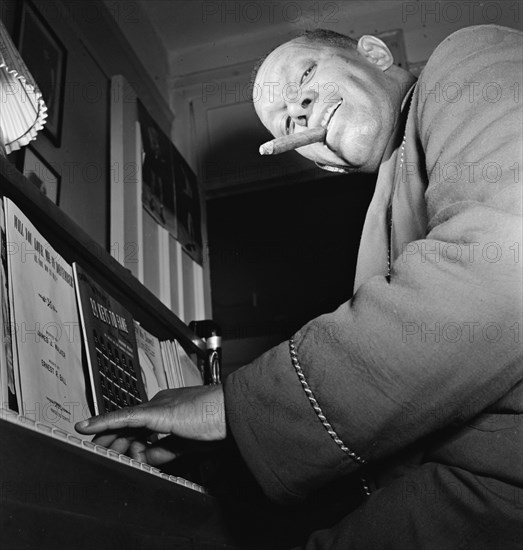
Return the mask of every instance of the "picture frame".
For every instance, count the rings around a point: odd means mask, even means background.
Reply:
[[[191,258],[200,265],[203,265],[203,246],[201,224],[201,209],[199,188],[196,176],[187,162],[175,147],[176,146],[172,145],[176,187],[176,198],[177,210],[178,232],[177,238]]]
[[[18,168],[28,180],[32,183],[46,196],[54,203],[58,206],[59,204],[61,184],[61,176],[32,146],[26,146],[21,152]]]
[[[142,203],[144,207],[159,224],[166,228],[173,237],[177,238],[177,213],[175,183],[173,162],[172,143],[151,116],[141,101],[137,100],[138,122],[140,129],[142,151],[141,158],[142,194]]]
[[[56,147],[60,147],[63,117],[65,83],[67,60],[67,51],[63,44],[53,30],[30,0],[23,0],[21,4],[18,31],[18,48],[21,56],[39,87],[47,107],[47,120],[43,130],[44,133]]]

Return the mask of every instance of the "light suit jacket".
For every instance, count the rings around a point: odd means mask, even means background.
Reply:
[[[292,362],[288,341],[283,343],[229,376],[224,385],[227,417],[230,430],[252,472],[269,495],[277,499],[300,498],[331,481],[366,467],[374,488],[385,484],[411,462],[437,461],[521,486],[523,482],[523,374],[521,332],[522,257],[521,232],[522,35],[517,31],[496,26],[469,27],[451,35],[434,51],[405,105],[404,114],[384,158],[362,236],[353,298],[335,311],[309,322],[294,336],[298,366]],[[406,448],[410,457],[398,461]]]

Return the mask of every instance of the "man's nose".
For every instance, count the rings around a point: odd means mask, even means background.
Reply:
[[[289,116],[293,119],[296,124],[303,126],[307,126],[310,117],[312,113],[313,104],[315,99],[315,91],[310,88],[306,89],[298,89],[294,95],[290,94],[286,101],[287,103],[287,109]]]

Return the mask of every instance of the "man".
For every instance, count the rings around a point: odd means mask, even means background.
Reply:
[[[364,36],[357,42],[323,30],[292,40],[268,54],[254,81],[263,94],[254,107],[265,126],[276,137],[321,125],[327,129],[325,141],[303,147],[299,152],[322,166],[341,171],[380,171],[363,232],[353,298],[333,312],[310,322],[291,338],[229,377],[221,387],[162,392],[149,403],[125,413],[111,413],[78,427],[83,433],[98,434],[97,442],[156,464],[173,456],[160,445],[148,445],[116,430],[129,426],[201,440],[224,439],[227,430],[219,415],[205,415],[210,403],[225,403],[227,428],[264,490],[274,499],[295,500],[350,474],[360,474],[368,498],[335,527],[311,535],[306,549],[520,549],[523,539],[523,370],[520,338],[521,296],[521,129],[522,35],[517,31],[490,25],[464,29],[448,37],[435,51],[416,85],[411,75],[395,65],[388,47],[376,37]]]

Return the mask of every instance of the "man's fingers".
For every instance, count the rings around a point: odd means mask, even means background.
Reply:
[[[93,434],[109,430],[117,430],[125,428],[135,428],[146,427],[146,419],[140,406],[121,409],[102,415],[95,416],[89,419],[80,422],[75,425],[76,430],[86,435]]]
[[[202,386],[160,391],[151,401],[134,407],[129,407],[87,419],[76,424],[76,431],[86,435],[94,435],[109,431],[146,429],[152,432],[163,434],[174,434],[181,437],[202,441],[221,440],[226,437],[226,427],[223,415],[219,412],[224,410],[223,401],[223,388],[217,385],[212,387]]]
[[[147,456],[146,454],[147,444],[139,440],[135,440],[130,444],[129,449],[129,455],[132,459],[137,460],[140,462],[148,462]]]
[[[140,434],[125,432],[123,433],[111,434],[103,434],[94,437],[92,441],[96,444],[115,451],[121,454],[126,454],[129,448]]]
[[[121,454],[128,454],[128,451],[134,442],[134,438],[130,437],[121,436],[114,440],[108,448],[117,452]]]
[[[149,464],[153,466],[160,466],[173,460],[178,457],[184,453],[174,451],[170,449],[159,446],[152,445],[154,446],[147,447],[145,451],[146,458],[145,461]]]
[[[107,433],[109,434],[104,434],[95,436],[92,440],[92,442],[96,444],[104,447],[109,448],[115,440],[122,435],[118,433]]]

